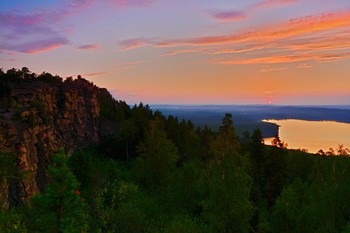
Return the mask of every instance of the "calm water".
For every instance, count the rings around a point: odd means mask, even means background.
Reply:
[[[350,148],[350,124],[337,122],[325,121],[310,121],[300,120],[289,119],[285,120],[263,120],[266,122],[274,123],[280,126],[279,131],[280,139],[288,144],[288,148],[297,149],[307,149],[311,153],[315,153],[321,149],[327,152],[329,148],[337,149],[339,144],[343,144],[346,148]],[[271,144],[271,139],[265,139],[265,144]]]

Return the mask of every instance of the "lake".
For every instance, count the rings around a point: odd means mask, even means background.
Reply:
[[[271,119],[262,121],[272,123],[279,125],[279,135],[280,139],[288,144],[288,148],[295,149],[307,149],[311,153],[317,153],[321,149],[326,152],[330,148],[337,149],[340,144],[343,144],[346,148],[350,148],[350,124],[331,121],[311,121],[291,119],[281,120],[275,120]],[[270,145],[271,143],[271,138],[265,138],[265,144]]]

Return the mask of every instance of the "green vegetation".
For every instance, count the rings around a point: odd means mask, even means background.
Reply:
[[[65,232],[81,232],[87,229],[86,217],[84,204],[80,196],[79,185],[74,175],[69,169],[67,165],[67,158],[62,151],[53,157],[53,165],[49,167],[49,173],[51,178],[51,182],[47,187],[45,193],[34,196],[31,202],[29,213],[30,222],[28,222],[28,229],[32,232],[49,232],[56,233]]]
[[[2,232],[205,232],[346,232],[349,228],[350,205],[348,201],[350,197],[350,161],[347,150],[341,147],[334,154],[314,155],[299,151],[286,150],[276,137],[275,147],[263,146],[260,130],[256,129],[252,135],[240,140],[236,135],[230,113],[226,114],[218,133],[205,129],[195,129],[190,122],[178,121],[173,116],[166,118],[159,112],[153,112],[142,104],[129,109],[131,114],[125,117],[119,126],[122,132],[126,121],[132,129],[129,133],[121,132],[113,137],[109,142],[103,141],[103,151],[100,144],[75,153],[69,159],[61,152],[53,158],[53,163],[49,170],[52,179],[45,193],[36,195],[29,206],[3,210],[0,215]],[[130,138],[128,145],[132,155],[127,161],[124,149],[125,133]],[[9,171],[9,160],[2,160],[5,171]],[[134,134],[130,132],[140,132],[142,136]],[[190,140],[185,144],[182,139]],[[9,176],[4,172],[3,177]]]
[[[17,176],[16,167],[16,162],[15,158],[12,154],[8,153],[4,153],[0,152],[0,187],[1,187],[5,186],[13,181],[14,178],[15,180]],[[6,190],[0,190],[0,209],[5,206],[6,201],[6,195],[4,191]],[[1,216],[4,217],[6,216]]]
[[[11,89],[11,85],[20,85],[21,83],[25,83],[30,82],[34,80],[51,83],[62,83],[63,79],[57,75],[53,76],[52,74],[45,72],[44,72],[39,75],[36,74],[30,71],[27,67],[23,67],[22,69],[17,69],[13,68],[9,70],[7,70],[6,74],[1,68],[0,71],[0,85],[1,91],[0,93],[5,94],[5,95],[9,93]]]
[[[117,124],[117,129],[110,135],[105,137],[96,145],[77,151],[68,158],[62,151],[53,156],[49,171],[51,178],[45,192],[35,195],[28,204],[8,210],[4,208],[0,211],[0,232],[162,232],[166,233],[191,232],[254,232],[265,233],[291,232],[350,232],[350,164],[349,151],[341,146],[336,151],[321,152],[317,155],[309,154],[302,151],[285,149],[285,144],[276,136],[274,146],[265,146],[262,142],[262,132],[257,128],[252,134],[246,133],[242,139],[238,137],[230,114],[225,114],[218,132],[211,131],[208,127],[195,128],[191,121],[179,120],[173,116],[166,117],[159,111],[152,111],[148,105],[141,104],[130,107],[123,102],[114,102],[111,96],[101,96],[99,99],[101,107],[101,116]],[[14,178],[21,179],[15,172],[15,158],[3,152],[0,156],[0,171],[2,186]]]

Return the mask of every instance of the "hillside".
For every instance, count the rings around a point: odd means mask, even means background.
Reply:
[[[53,154],[57,153],[61,147],[70,154],[78,149],[99,141],[106,127],[101,123],[106,121],[101,113],[101,99],[106,99],[113,103],[111,108],[116,108],[117,104],[106,90],[97,87],[88,81],[80,77],[74,80],[68,78],[64,83],[60,77],[46,73],[36,75],[25,69],[19,70],[12,69],[6,73],[0,73],[2,93],[0,97],[0,152],[9,153],[16,155],[17,164],[16,169],[18,173],[26,173],[26,179],[14,184],[4,183],[0,190],[3,199],[8,200],[5,205],[17,205],[39,192],[44,191],[48,181],[47,168]]]

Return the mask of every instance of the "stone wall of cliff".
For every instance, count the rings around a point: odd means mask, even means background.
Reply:
[[[11,84],[11,89],[10,94],[4,97],[0,98],[0,151],[15,157],[16,165],[16,174],[20,174],[19,178],[10,180],[4,179],[0,188],[0,197],[5,208],[18,205],[31,198],[35,194],[39,192],[44,191],[49,178],[47,175],[47,169],[51,156],[55,154],[60,148],[64,148],[66,152],[71,153],[75,150],[91,143],[98,142],[101,134],[99,125],[100,117],[100,109],[98,101],[98,95],[108,90],[100,89],[84,79],[79,78],[73,81],[58,83],[50,83],[38,81]]]

